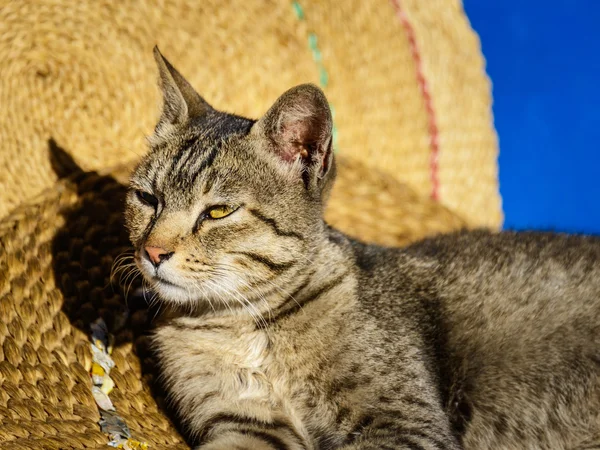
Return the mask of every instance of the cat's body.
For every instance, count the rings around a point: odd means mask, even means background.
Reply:
[[[275,310],[266,327],[257,327],[252,318],[171,318],[158,327],[156,339],[168,385],[193,424],[191,428],[206,431],[213,426],[261,429],[266,425],[247,424],[244,416],[264,420],[270,434],[292,448],[458,448],[461,441],[466,449],[580,449],[600,431],[600,241],[587,238],[529,234],[464,233],[418,243],[405,251],[362,246],[333,232],[327,256],[340,270],[315,277],[318,281],[294,296],[301,308],[290,298],[284,307],[294,310],[287,314]],[[371,446],[359,446],[364,432]]]
[[[302,86],[286,93],[258,123],[212,110],[157,52],[166,104],[149,154],[133,175],[127,217],[140,268],[167,307],[156,329],[154,341],[165,385],[185,427],[201,449],[539,449],[600,449],[600,239],[544,234],[494,234],[486,232],[462,233],[429,240],[402,250],[363,245],[324,225],[321,213],[334,177],[335,164],[331,150],[331,121],[325,99],[316,87]]]

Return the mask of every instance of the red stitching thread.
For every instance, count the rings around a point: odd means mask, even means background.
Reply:
[[[400,0],[390,0],[397,16],[405,30],[409,41],[412,56],[415,61],[417,69],[417,80],[423,96],[427,113],[430,137],[430,146],[431,150],[430,163],[430,176],[432,184],[432,188],[431,197],[435,200],[439,200],[439,180],[438,176],[439,160],[439,132],[436,121],[436,116],[427,82],[423,74],[421,57],[415,36],[414,30],[400,4]]]

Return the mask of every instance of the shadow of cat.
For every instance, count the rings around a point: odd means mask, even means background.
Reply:
[[[115,262],[121,257],[132,256],[133,252],[124,223],[123,214],[127,187],[111,176],[82,170],[67,152],[50,139],[49,143],[49,157],[53,171],[77,193],[78,199],[73,206],[62,211],[65,223],[54,237],[52,244],[53,267],[56,283],[64,297],[63,310],[72,325],[86,334],[90,335],[90,325],[99,318],[103,318],[115,339],[115,348],[132,342],[134,354],[140,359],[143,381],[149,385],[152,397],[156,400],[159,410],[176,426],[177,422],[175,412],[164,401],[164,391],[156,380],[158,371],[149,344],[149,333],[156,311],[150,308],[142,296],[132,294],[141,284],[141,276],[134,277],[133,265],[120,265],[125,270],[119,270]],[[125,263],[135,264],[132,257]],[[128,392],[121,392],[126,398]],[[185,436],[179,428],[180,436]]]

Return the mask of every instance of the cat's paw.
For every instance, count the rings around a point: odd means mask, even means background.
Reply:
[[[246,434],[233,433],[218,437],[205,444],[198,447],[194,450],[273,450],[274,446],[260,437]]]

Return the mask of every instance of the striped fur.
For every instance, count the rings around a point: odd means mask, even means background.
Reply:
[[[126,215],[139,269],[163,306],[153,339],[165,385],[183,424],[200,449],[553,449],[598,448],[600,431],[600,242],[593,238],[538,234],[463,233],[425,241],[403,250],[378,248],[356,242],[323,224],[322,213],[336,172],[331,148],[331,119],[325,97],[315,86],[300,86],[283,95],[262,119],[255,121],[214,111],[157,52],[165,105],[150,151],[133,174]],[[144,246],[162,247],[173,255],[155,268],[144,255]],[[221,219],[207,220],[207,207],[228,204],[235,212]],[[156,197],[156,207],[145,202],[137,190]]]

